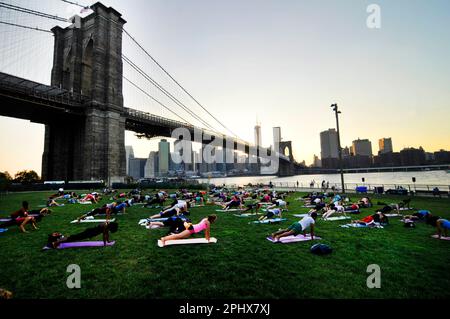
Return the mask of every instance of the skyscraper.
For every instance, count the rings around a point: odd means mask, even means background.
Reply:
[[[273,147],[274,151],[279,152],[279,149],[275,149],[275,145],[279,145],[279,142],[280,144],[282,138],[281,137],[281,128],[279,127],[274,127],[273,130]]]
[[[352,150],[354,155],[357,156],[357,155],[373,157],[372,149],[372,145],[371,142],[367,139],[362,140],[358,138],[358,140],[353,141],[352,146]]]
[[[322,167],[327,168],[337,168],[339,163],[338,158],[339,158],[338,151],[338,137],[336,129],[330,129],[320,133],[321,149],[321,153]]]
[[[169,170],[169,163],[170,163],[169,159],[170,153],[170,144],[166,139],[162,139],[158,144],[158,153],[159,175],[162,176],[167,175],[167,174]]]
[[[130,173],[129,161],[130,159],[134,159],[134,154],[133,147],[131,146],[125,146],[126,156],[126,175],[130,176],[129,172]]]
[[[155,178],[158,172],[158,152],[152,152],[154,151],[150,152],[149,156],[146,162],[144,170],[145,170],[144,175],[145,178]]]
[[[321,157],[322,159],[327,158],[338,158],[338,140],[337,131],[334,129],[330,129],[328,130],[320,133],[321,147]]]
[[[392,153],[393,151],[393,149],[392,138],[383,138],[379,140],[379,154]]]
[[[255,131],[255,146],[262,146],[261,129],[261,127],[259,123],[257,123],[254,129]]]

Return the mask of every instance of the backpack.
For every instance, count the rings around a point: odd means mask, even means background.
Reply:
[[[314,244],[310,249],[310,250],[313,254],[322,255],[330,254],[332,252],[332,248],[327,245],[323,244]]]

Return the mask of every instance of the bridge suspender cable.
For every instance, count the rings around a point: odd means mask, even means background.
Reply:
[[[213,129],[208,123],[203,120],[193,112],[185,105],[177,99],[169,92],[163,88],[160,84],[153,79],[144,71],[137,66],[137,65],[124,55],[122,56],[124,60],[127,64],[128,64],[140,74],[147,80],[156,87],[174,102],[189,114],[196,119],[201,123],[210,129],[214,130]]]
[[[49,30],[42,29],[37,27],[33,27],[17,24],[1,21],[0,20],[0,24],[3,24],[17,27],[39,31],[53,34],[53,32]]]
[[[51,19],[63,22],[69,22],[67,19],[53,15],[52,15],[42,12],[13,5],[2,2],[0,2],[0,7],[6,8],[7,9],[25,13],[45,18],[50,19]]]

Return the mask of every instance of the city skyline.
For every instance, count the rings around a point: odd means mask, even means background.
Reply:
[[[348,145],[359,136],[375,143],[383,136],[392,136],[397,151],[406,147],[421,147],[430,152],[450,148],[450,130],[446,122],[450,115],[450,93],[447,87],[450,80],[450,44],[442,39],[449,38],[449,4],[444,1],[434,1],[434,6],[408,1],[377,1],[381,8],[383,23],[381,29],[371,30],[365,26],[368,1],[352,1],[340,4],[330,1],[311,4],[299,1],[285,1],[282,5],[273,1],[240,3],[231,1],[227,3],[200,1],[192,2],[128,1],[102,1],[120,11],[128,22],[126,26],[131,33],[198,98],[235,133],[249,142],[254,140],[254,120],[256,116],[261,124],[262,145],[269,146],[272,142],[272,127],[282,127],[284,140],[292,140],[295,160],[312,163],[313,155],[320,153],[319,132],[336,126],[329,105],[336,102],[342,111],[341,122],[342,145]],[[2,128],[0,170],[13,174],[22,169],[33,169],[40,173],[44,134],[43,125],[1,117],[0,122]],[[23,50],[34,50],[42,63],[38,66],[25,62],[24,77],[49,83],[52,57],[52,36],[42,35],[49,46],[34,43]],[[1,70],[15,71],[14,65],[7,65],[9,42],[32,37],[11,27],[2,26]],[[126,132],[126,145],[133,145],[136,157],[147,157],[149,152],[157,149],[158,140],[151,141],[139,140],[130,132]],[[50,12],[60,12],[53,1],[21,1],[22,5]],[[126,105],[142,105],[142,100],[125,88]],[[76,6],[59,6],[68,16],[77,12]],[[159,114],[161,110],[152,104],[147,110]],[[177,23],[167,23],[169,15],[175,15]],[[55,21],[45,22],[46,29],[54,25]],[[206,15],[206,23],[199,20]]]

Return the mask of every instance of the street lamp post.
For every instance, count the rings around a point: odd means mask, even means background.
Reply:
[[[338,147],[339,163],[341,179],[342,189],[342,193],[345,194],[345,190],[344,177],[342,159],[342,151],[340,139],[339,119],[339,114],[341,114],[341,111],[338,110],[338,105],[336,104],[332,104],[331,107],[332,107],[336,117],[337,134],[338,140]]]

